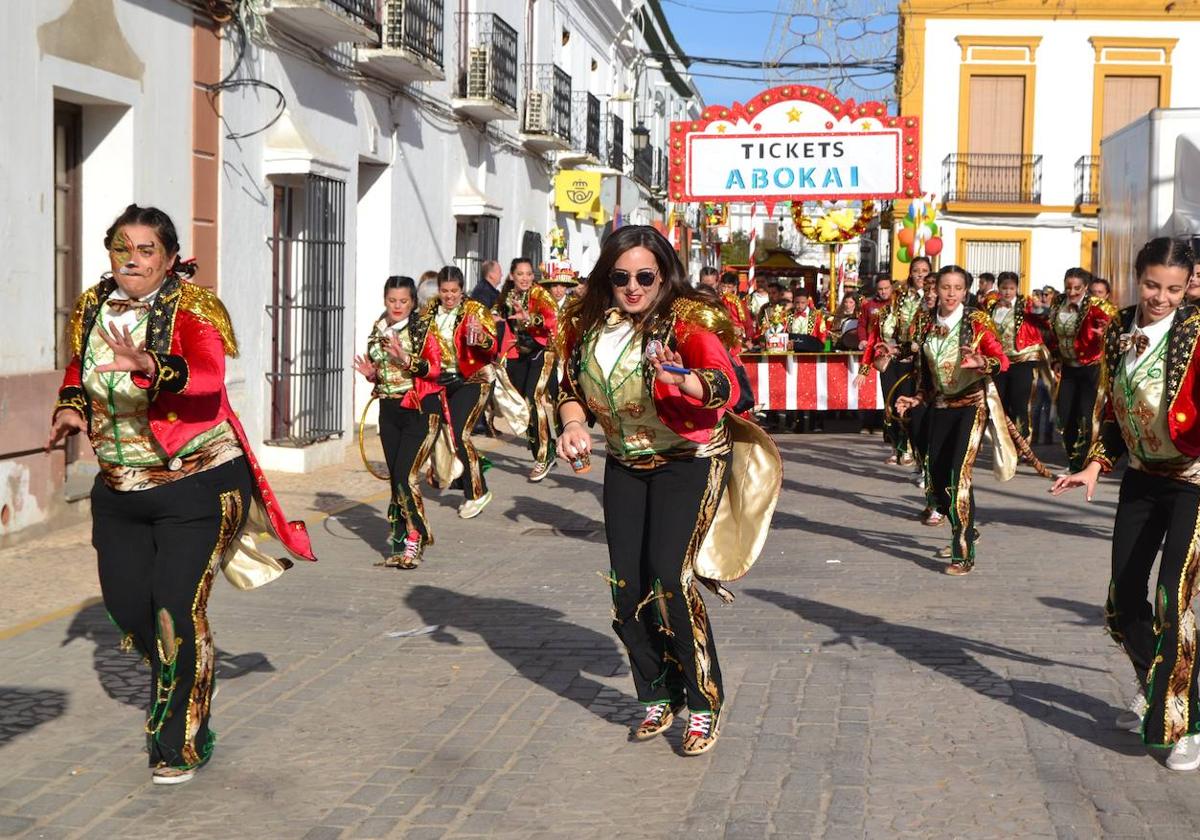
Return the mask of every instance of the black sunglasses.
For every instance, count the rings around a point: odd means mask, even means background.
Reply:
[[[649,288],[653,284],[658,276],[658,271],[649,268],[638,270],[633,276],[640,286]],[[620,288],[627,285],[631,276],[629,272],[622,270],[614,270],[609,277],[610,281],[614,287]]]

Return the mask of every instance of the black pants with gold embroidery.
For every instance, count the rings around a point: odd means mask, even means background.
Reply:
[[[1099,378],[1099,365],[1073,366],[1064,365],[1061,370],[1056,406],[1059,426],[1068,463],[1068,472],[1074,473],[1083,469],[1092,440],[1093,414],[1097,397]]]
[[[1113,532],[1112,575],[1106,612],[1109,634],[1123,646],[1146,693],[1150,706],[1144,721],[1143,739],[1148,745],[1172,745],[1185,735],[1200,732],[1200,709],[1196,673],[1196,623],[1190,607],[1200,588],[1200,548],[1196,540],[1200,522],[1200,487],[1183,481],[1151,475],[1130,467],[1123,477]],[[1148,581],[1161,545],[1162,553],[1153,608],[1147,600]]]
[[[392,553],[403,553],[406,535],[414,531],[419,534],[423,545],[432,544],[433,540],[426,521],[424,505],[419,486],[419,470],[428,458],[438,431],[442,407],[439,393],[425,396],[419,409],[403,408],[399,399],[380,399],[379,431],[392,489],[392,498],[388,514],[391,528],[389,538]]]
[[[913,361],[907,360],[893,359],[880,375],[880,385],[884,398],[888,403],[888,412],[885,412],[885,418],[893,412],[896,399],[901,396],[913,396],[916,392],[916,386]],[[912,454],[910,440],[903,423],[893,415],[893,419],[889,420],[885,419],[884,432],[885,438],[892,447],[897,458],[907,454]]]
[[[470,436],[491,393],[491,385],[466,381],[459,377],[455,377],[445,385],[457,457],[463,465],[462,485],[466,500],[474,500],[486,494],[487,490],[478,453]]]
[[[611,571],[615,630],[627,649],[638,699],[645,703],[668,701],[686,704],[691,711],[720,710],[723,698],[722,682],[712,631],[693,571],[694,558],[708,529],[727,481],[729,456],[672,461],[650,469],[632,469],[609,457],[605,467],[603,502]]]
[[[555,364],[553,351],[541,350],[506,361],[506,371],[514,387],[522,394],[530,412],[530,422],[525,434],[532,455],[537,463],[545,463],[554,459],[554,438],[550,415],[545,408],[550,405],[548,392],[550,380],[555,379]]]
[[[108,614],[137,651],[149,659],[153,678],[147,729],[150,766],[194,767],[208,760],[216,739],[209,727],[210,701],[214,685],[215,649],[205,608],[222,554],[245,522],[254,491],[245,458],[238,459],[159,487],[131,492],[114,491],[97,478],[91,496],[93,523],[93,544],[97,552],[100,585]]]
[[[952,527],[951,558],[953,563],[972,567],[975,559],[975,544],[978,534],[975,525],[975,504],[973,492],[973,469],[987,415],[986,406],[982,401],[978,404],[960,407],[930,407],[925,421],[928,425],[928,450],[926,462],[927,496],[939,512],[948,517]]]
[[[1030,440],[1030,416],[1035,374],[1036,362],[1032,361],[1012,362],[1007,371],[994,373],[992,378],[1007,416],[1026,440]]]

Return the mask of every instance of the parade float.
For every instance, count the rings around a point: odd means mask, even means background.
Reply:
[[[890,115],[884,103],[844,101],[818,87],[796,84],[769,89],[741,104],[708,106],[697,119],[671,123],[668,198],[677,203],[702,203],[708,215],[726,216],[728,203],[750,204],[752,220],[760,203],[770,218],[779,204],[788,201],[796,228],[807,240],[825,247],[828,258],[827,302],[836,309],[843,263],[838,259],[842,247],[860,237],[878,213],[878,203],[885,200],[921,201],[918,117]],[[761,410],[833,410],[878,409],[884,407],[876,371],[868,366],[861,377],[859,352],[794,353],[775,343],[774,347],[741,355]],[[910,254],[938,249],[937,229],[924,204],[903,230],[912,230]],[[753,280],[756,272],[752,234],[747,275]]]

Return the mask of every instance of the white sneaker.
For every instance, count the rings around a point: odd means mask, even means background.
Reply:
[[[1166,762],[1167,768],[1174,771],[1194,771],[1200,768],[1200,735],[1188,735],[1179,740],[1173,748]]]
[[[1116,717],[1114,724],[1117,728],[1137,733],[1141,731],[1143,720],[1148,709],[1148,702],[1140,686],[1135,696],[1129,704],[1127,710],[1122,712]]]
[[[469,519],[478,516],[489,503],[492,499],[492,492],[489,490],[482,496],[476,499],[466,501],[459,507],[458,512],[459,517],[463,519]]]
[[[183,770],[166,766],[154,768],[152,772],[152,783],[156,785],[176,785],[186,783],[193,779],[195,774],[194,770]]]

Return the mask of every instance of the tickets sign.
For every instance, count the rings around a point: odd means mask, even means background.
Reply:
[[[771,89],[742,104],[706,107],[699,120],[672,122],[669,143],[669,197],[674,201],[756,202],[908,198],[920,196],[918,117],[890,116],[882,103],[842,101],[826,90],[806,85],[790,85]]]

